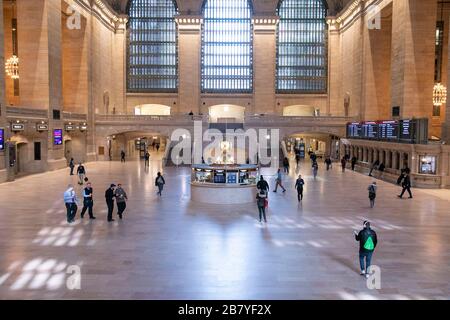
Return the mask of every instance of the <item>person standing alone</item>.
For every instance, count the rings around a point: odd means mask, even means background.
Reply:
[[[377,191],[377,183],[375,181],[371,184],[369,185],[368,190],[369,194],[370,206],[372,208],[374,208],[375,204],[376,195]]]
[[[146,167],[148,167],[149,166],[150,154],[147,150],[144,156],[145,166]]]
[[[343,157],[341,160],[342,172],[345,172],[347,160],[346,161],[346,157]]]
[[[86,170],[82,163],[80,163],[77,169],[77,173],[79,180],[78,184],[81,185],[85,184],[84,183],[84,179],[86,174]]]
[[[126,201],[128,200],[126,192],[123,189],[121,184],[119,183],[115,191],[116,203],[117,203],[118,211],[118,215],[121,220],[122,220],[123,216],[123,212],[125,211],[126,207]]]
[[[318,173],[318,169],[319,169],[317,161],[315,161],[314,163],[313,161],[312,168],[314,180],[316,180]]]
[[[265,210],[267,198],[267,192],[264,190],[259,190],[256,197],[257,201],[258,211],[259,209],[259,221],[262,222],[262,218],[264,218],[264,222],[268,223],[267,222]]]
[[[74,171],[73,173],[75,167],[74,160],[75,159],[71,158],[69,163],[70,173],[71,176],[74,175]]]
[[[163,188],[165,184],[165,180],[163,176],[162,177],[161,172],[158,172],[155,181],[155,186],[159,187],[158,188],[158,193],[156,193],[160,196],[162,196],[162,194]]]
[[[303,187],[305,183],[301,175],[299,175],[297,180],[296,181],[295,187],[297,191],[298,196],[298,200],[299,202],[303,200]]]
[[[96,219],[93,215],[93,191],[92,186],[90,182],[89,181],[83,191],[83,208],[81,214],[81,218],[84,218],[84,215],[88,209],[88,212],[90,219]]]
[[[77,199],[76,194],[72,185],[68,185],[68,189],[64,192],[64,201],[66,208],[67,212],[66,214],[67,218],[67,222],[70,223],[74,222],[75,216],[78,208],[77,205]]]
[[[121,162],[124,162],[125,164],[125,153],[123,149],[121,152]]]
[[[114,199],[115,197],[114,190],[116,186],[115,184],[111,184],[109,188],[105,191],[105,198],[108,210],[107,219],[108,223],[109,222],[115,221],[112,217],[114,206]]]
[[[369,221],[364,221],[363,226],[365,228],[358,233],[354,231],[356,241],[359,241],[360,245],[359,254],[359,259],[361,272],[360,274],[364,276],[368,277],[368,270],[371,264],[372,256],[375,249],[377,245],[377,235],[375,231],[371,229]]]

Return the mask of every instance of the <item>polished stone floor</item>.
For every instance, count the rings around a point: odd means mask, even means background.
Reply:
[[[0,186],[0,299],[287,299],[450,299],[450,190],[414,190],[414,200],[397,199],[398,186],[380,182],[377,207],[370,210],[366,190],[371,178],[352,172],[341,173],[338,167],[327,173],[320,167],[318,181],[313,181],[308,163],[303,164],[300,171],[306,178],[305,200],[298,205],[294,188],[294,171],[285,181],[286,193],[270,194],[269,222],[265,226],[256,221],[256,205],[214,207],[191,202],[189,192],[190,172],[189,168],[168,168],[165,172],[167,186],[161,199],[155,194],[154,178],[162,163],[154,159],[147,173],[140,162],[104,162],[87,164],[87,173],[95,189],[95,221],[84,220],[70,226],[66,223],[62,194],[67,184],[75,180],[64,170],[26,177]],[[370,219],[380,239],[373,262],[381,268],[381,290],[369,290],[363,277],[359,276],[357,244],[351,231],[360,227],[364,219]],[[111,182],[122,183],[130,196],[125,220],[107,224],[103,192]],[[77,282],[73,275],[80,270],[80,289],[70,290]],[[272,185],[274,170],[264,169]]]

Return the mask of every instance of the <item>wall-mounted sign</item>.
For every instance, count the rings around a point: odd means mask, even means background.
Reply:
[[[86,131],[87,129],[87,125],[80,125],[80,131]]]
[[[74,131],[76,129],[74,125],[65,125],[65,131]]]
[[[63,143],[63,133],[62,129],[54,129],[53,132],[53,137],[54,145],[62,145]]]
[[[4,129],[2,128],[0,128],[0,151],[4,151],[5,146],[4,142],[5,144],[4,137]]]
[[[49,127],[48,128],[48,124],[38,124],[36,125],[37,131],[48,131]]]
[[[24,131],[25,127],[25,125],[23,124],[17,123],[13,123],[11,126],[11,130],[16,132],[17,131]]]

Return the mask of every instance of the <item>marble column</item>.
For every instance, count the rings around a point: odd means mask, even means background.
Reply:
[[[276,110],[275,104],[275,97],[274,92],[276,77],[276,33],[278,17],[274,16],[253,16],[254,33],[253,44],[253,77],[254,81],[253,100],[253,104],[251,110],[247,110],[247,113],[269,113],[282,114],[282,110]]]
[[[437,5],[437,0],[400,0],[393,2],[392,27],[392,39],[391,106],[400,106],[401,113],[401,117],[405,118],[412,117],[424,117],[431,118],[432,114],[432,98],[434,82],[435,40]]]
[[[190,112],[207,114],[208,110],[202,110],[201,105],[201,34],[202,16],[181,15],[176,18],[178,26],[178,54],[179,60],[178,64],[179,72],[179,99],[177,112],[186,114]]]
[[[17,1],[18,39],[20,62],[20,104],[29,108],[47,110],[49,129],[47,140],[47,164],[45,169],[50,170],[64,167],[66,163],[63,146],[54,146],[52,134],[54,128],[63,129],[63,122],[59,119],[53,119],[53,110],[60,111],[63,103],[62,86],[62,53],[61,0],[20,0]]]

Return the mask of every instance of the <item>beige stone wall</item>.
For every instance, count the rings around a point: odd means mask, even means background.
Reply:
[[[6,129],[5,104],[5,76],[4,72],[0,72],[0,128]],[[6,162],[5,155],[5,151],[0,151],[0,183],[6,181],[7,177],[7,173],[5,168]],[[4,66],[4,29],[3,24],[0,23],[0,66]],[[3,1],[0,1],[0,21],[3,21]]]
[[[13,52],[12,33],[12,20],[13,14],[11,4],[7,2],[3,2],[3,23],[4,37],[1,39],[4,40],[4,48],[3,52],[6,59],[12,56]],[[14,96],[14,80],[9,77],[5,77],[5,101],[6,105],[17,105],[20,103],[19,96]]]
[[[63,110],[69,112],[86,114],[88,110],[88,97],[89,93],[88,78],[88,55],[89,45],[88,20],[84,17],[80,17],[80,29],[68,25],[68,15],[65,13],[67,5],[64,3],[62,18],[62,47],[63,85]]]

